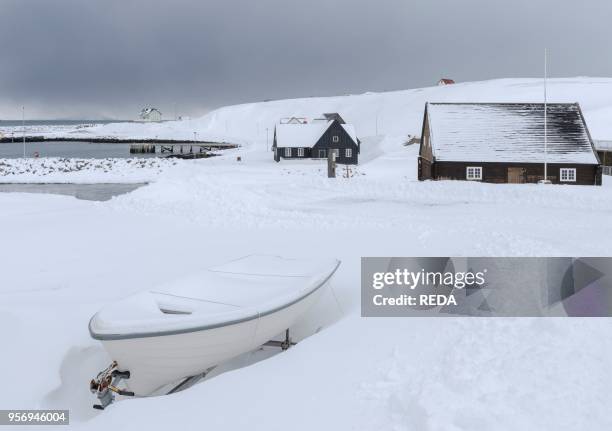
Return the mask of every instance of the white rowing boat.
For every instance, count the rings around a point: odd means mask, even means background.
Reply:
[[[315,302],[340,264],[338,260],[322,259],[291,259],[269,256],[249,256],[201,272],[167,285],[133,295],[108,305],[93,316],[89,324],[90,336],[101,341],[120,371],[129,371],[130,378],[126,380],[127,387],[137,395],[148,395],[163,386],[187,377],[197,375],[224,361],[257,348],[287,329]]]

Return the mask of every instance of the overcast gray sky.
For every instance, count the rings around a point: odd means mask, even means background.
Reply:
[[[369,1],[349,0],[164,0],[0,0],[0,119],[20,118],[20,106],[24,103],[30,118],[134,118],[143,105],[159,107],[167,117],[173,117],[175,102],[179,115],[198,115],[222,105],[269,99],[401,89],[432,85],[442,76],[462,81],[506,77],[530,77],[542,75],[542,54],[544,46],[550,47],[551,76],[612,76],[612,2],[608,0],[388,0]]]

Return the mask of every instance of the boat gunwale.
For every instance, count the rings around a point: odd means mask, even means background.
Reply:
[[[132,333],[119,333],[103,334],[94,332],[92,328],[92,323],[97,314],[94,314],[89,321],[88,327],[90,335],[93,339],[104,341],[122,340],[166,336],[184,334],[225,327],[242,323],[270,315],[287,308],[301,301],[316,292],[328,282],[335,273],[342,262],[336,259],[336,263],[333,269],[324,280],[321,281],[314,289],[284,305],[268,310],[262,313],[259,312],[253,315],[239,319],[193,327],[179,329]]]

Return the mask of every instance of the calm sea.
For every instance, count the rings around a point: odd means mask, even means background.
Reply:
[[[0,184],[0,193],[36,193],[51,194],[70,195],[82,200],[105,201],[111,199],[112,197],[127,193],[147,184],[144,183],[137,183],[135,184]]]
[[[129,154],[130,144],[86,143],[88,142],[26,142],[25,146],[26,152],[26,157],[54,157],[77,158],[114,158],[143,157],[155,157],[157,154]],[[0,143],[0,158],[16,158],[23,157],[23,146],[22,142],[16,142],[14,143]]]
[[[84,124],[105,124],[121,122],[133,122],[130,120],[25,120],[25,127],[32,126],[60,126],[64,125],[68,126],[72,126]],[[19,128],[23,125],[21,120],[0,120],[0,128],[5,127],[15,127]]]

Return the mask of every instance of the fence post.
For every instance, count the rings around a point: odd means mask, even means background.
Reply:
[[[327,158],[328,172],[328,178],[335,178],[336,176],[336,170],[335,153],[332,149],[328,150]]]

